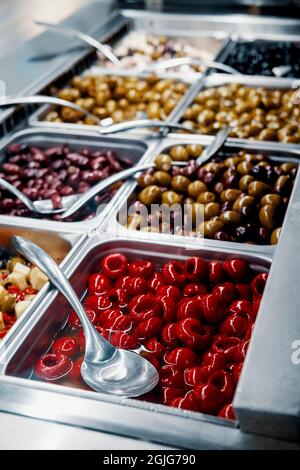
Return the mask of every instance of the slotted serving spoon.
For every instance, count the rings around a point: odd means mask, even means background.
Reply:
[[[112,185],[120,181],[125,180],[141,172],[155,167],[154,163],[147,164],[127,169],[109,177],[95,185],[82,195],[76,195],[64,197],[62,199],[62,208],[58,209],[53,209],[51,200],[32,201],[24,194],[8,182],[0,178],[0,186],[11,192],[23,202],[31,211],[45,215],[61,214],[61,219],[63,220],[71,216],[98,194],[102,192]],[[201,155],[196,161],[197,165],[200,165],[204,163],[214,156],[221,148],[224,144],[230,131],[230,126],[226,126],[217,133],[212,143],[205,148]],[[173,166],[186,166],[189,162],[173,162]]]
[[[152,390],[158,383],[158,372],[152,364],[140,355],[134,352],[117,348],[112,345],[97,332],[84,310],[81,303],[71,285],[53,259],[42,249],[30,241],[22,237],[14,236],[13,241],[14,247],[31,262],[41,269],[48,277],[53,284],[64,296],[76,312],[82,324],[86,343],[84,359],[81,368],[81,375],[85,382],[95,391],[100,392],[129,397],[136,397],[144,394]]]

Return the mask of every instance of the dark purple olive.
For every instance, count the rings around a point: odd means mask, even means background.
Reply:
[[[260,244],[270,244],[270,234],[268,230],[264,227],[260,227],[258,233],[258,240]]]
[[[257,165],[255,165],[250,172],[250,176],[251,174],[255,179],[263,182],[267,182],[267,170],[265,166]]]
[[[220,231],[215,233],[214,238],[215,240],[224,241],[230,241],[230,237],[228,233],[224,231]]]

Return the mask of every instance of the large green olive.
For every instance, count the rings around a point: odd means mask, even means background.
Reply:
[[[243,161],[237,165],[237,170],[241,175],[245,175],[249,174],[253,167],[251,163],[247,161]]]
[[[196,198],[203,192],[207,191],[207,187],[206,184],[199,180],[197,180],[189,184],[188,188],[188,192],[191,197]]]
[[[254,181],[254,177],[250,175],[245,175],[243,176],[242,176],[239,182],[239,186],[240,190],[244,191],[244,192],[248,190],[248,187],[250,183]]]
[[[165,191],[162,196],[162,203],[167,205],[170,206],[177,204],[180,204],[182,200],[182,196],[177,193],[173,191]]]
[[[180,145],[176,145],[171,148],[170,153],[171,158],[175,161],[188,161],[189,159],[189,155],[188,151],[185,146]]]
[[[156,156],[155,162],[156,168],[160,170],[168,172],[171,169],[172,165],[172,161],[171,157],[167,154],[160,154]]]
[[[187,177],[180,175],[176,175],[178,176],[174,176],[171,181],[171,185],[172,189],[181,193],[182,192],[186,192],[190,183],[190,181]]]
[[[256,180],[250,183],[248,187],[248,194],[251,196],[257,197],[261,196],[265,193],[270,190],[270,188],[267,184],[260,181],[256,181]]]
[[[205,204],[210,202],[214,202],[216,199],[216,195],[212,192],[207,191],[200,193],[200,194],[197,199],[197,203],[198,202],[202,204]]]
[[[247,196],[242,196],[237,199],[236,200],[233,205],[233,210],[239,212],[241,211],[243,207],[247,207],[247,208],[251,206],[255,203],[255,199],[253,196],[249,196],[245,195]]]
[[[291,190],[292,182],[290,176],[291,175],[281,175],[283,176],[279,176],[279,177],[275,183],[274,187],[276,192],[280,194],[286,194]]]
[[[186,149],[191,159],[192,158],[197,158],[201,155],[203,151],[203,147],[201,145],[195,144],[188,144],[186,147]]]
[[[138,197],[140,201],[141,202],[146,205],[150,205],[159,201],[161,196],[161,191],[159,187],[160,186],[152,185],[145,188],[140,192]]]
[[[269,230],[273,230],[275,223],[274,221],[276,208],[273,204],[267,204],[263,206],[262,206],[259,212],[259,218],[261,225]]]
[[[262,206],[266,205],[267,204],[272,204],[276,206],[279,206],[281,202],[281,196],[277,194],[267,194],[263,196],[260,202]]]
[[[14,308],[16,303],[16,299],[14,295],[8,293],[3,295],[2,295],[0,299],[0,311],[5,312],[11,312]]]
[[[204,214],[205,220],[212,219],[210,218],[215,217],[219,215],[220,209],[220,204],[215,202],[211,202],[204,205]]]
[[[234,210],[228,210],[221,214],[220,219],[220,221],[224,224],[231,224],[238,225],[241,219],[240,213]]]
[[[281,227],[276,228],[272,233],[271,236],[271,244],[274,245],[278,243],[281,231]]]
[[[153,185],[157,182],[156,181],[153,175],[147,174],[143,174],[139,176],[138,176],[137,180],[138,184],[142,187],[146,187],[152,185]]]
[[[220,196],[221,202],[234,202],[241,194],[242,193],[241,190],[235,189],[227,189],[223,191],[222,192]]]
[[[222,222],[219,220],[209,220],[211,221],[206,221],[201,223],[199,227],[199,231],[204,234],[204,237],[211,238],[213,238],[216,233],[222,230],[223,226],[224,226]]]
[[[159,185],[169,187],[171,183],[171,175],[165,171],[156,171],[153,176],[154,182]]]

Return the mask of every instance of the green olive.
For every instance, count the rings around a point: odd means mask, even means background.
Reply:
[[[236,167],[240,162],[240,158],[237,156],[232,156],[234,157],[230,157],[224,160],[224,165],[228,167]]]
[[[243,176],[242,176],[239,182],[239,188],[244,192],[248,190],[248,187],[250,183],[254,181],[254,177],[250,175],[245,175]]]
[[[234,210],[228,210],[221,214],[220,219],[220,221],[224,224],[231,224],[238,225],[241,219],[240,213]]]
[[[172,165],[172,161],[171,157],[167,154],[160,154],[156,156],[155,162],[156,168],[160,170],[168,172],[171,169]]]
[[[241,194],[242,193],[241,190],[235,189],[227,189],[223,191],[222,192],[220,196],[221,202],[234,202]]]
[[[249,174],[253,167],[251,163],[247,161],[243,161],[237,165],[237,170],[241,175],[245,175]]]
[[[204,205],[204,214],[205,220],[212,219],[210,218],[215,217],[219,215],[220,209],[220,204],[215,202],[211,202]]]
[[[216,195],[212,192],[207,191],[200,193],[200,194],[197,199],[197,202],[204,204],[208,203],[213,202],[216,200]]]
[[[288,173],[292,170],[292,169],[297,168],[298,165],[294,163],[290,162],[285,162],[287,163],[283,163],[279,166],[283,169],[282,170]]]
[[[188,187],[190,183],[190,181],[187,177],[180,175],[176,175],[178,176],[174,176],[171,181],[171,186],[173,190],[180,192],[186,192]]]
[[[199,180],[197,180],[189,184],[188,188],[188,192],[190,196],[196,198],[203,192],[207,191],[207,187],[206,184]]]
[[[171,179],[172,179],[170,174],[164,171],[156,171],[153,176],[154,182],[159,185],[169,187],[171,183]]]
[[[271,231],[274,227],[274,220],[276,207],[272,204],[267,204],[263,206],[262,206],[259,212],[259,218],[261,225]]]
[[[191,159],[192,158],[197,158],[201,155],[203,151],[203,147],[201,145],[195,144],[190,144],[186,146],[186,149]]]
[[[186,147],[181,145],[176,145],[171,148],[170,153],[171,158],[175,161],[188,161],[189,159],[189,155],[188,151]]]
[[[266,184],[260,181],[253,181],[249,184],[248,189],[248,194],[252,196],[257,197],[261,196],[269,190],[270,190],[270,187]]]
[[[274,245],[278,243],[281,231],[281,227],[276,228],[272,233],[271,236],[271,244]]]
[[[158,202],[161,196],[161,191],[159,187],[155,185],[150,185],[142,190],[139,194],[138,199],[139,197],[139,201],[146,205],[150,205],[154,203]]]
[[[0,299],[0,311],[5,312],[9,312],[13,310],[15,306],[16,303],[16,299],[14,295],[8,293],[3,295],[2,295]]]
[[[176,204],[180,204],[182,200],[182,196],[173,191],[165,191],[162,196],[162,204],[167,204],[165,205],[171,206]]]
[[[16,264],[19,263],[25,265],[26,263],[24,259],[20,257],[13,257],[9,259],[6,266],[8,271],[12,272],[13,271]]]
[[[288,191],[291,187],[291,179],[289,175],[281,175],[283,176],[279,176],[274,186],[275,191],[280,194],[284,194],[288,192]]]
[[[233,206],[233,210],[239,212],[241,211],[243,207],[249,207],[255,203],[255,198],[252,196],[246,196],[248,195],[240,197],[234,202]]]
[[[199,227],[199,231],[204,234],[204,237],[211,238],[213,238],[215,234],[219,231],[221,231],[224,225],[223,224],[220,220],[209,220],[211,221],[206,221],[201,223]]]
[[[154,185],[156,182],[153,175],[147,174],[143,174],[139,176],[138,176],[137,180],[138,184],[142,187],[146,187],[152,185]]]
[[[272,204],[276,206],[279,206],[281,202],[281,196],[277,194],[267,194],[263,196],[260,202],[261,205],[263,206],[267,204]]]

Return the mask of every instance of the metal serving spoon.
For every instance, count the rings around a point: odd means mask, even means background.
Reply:
[[[161,131],[166,129],[173,130],[180,130],[185,132],[194,133],[199,133],[193,129],[187,127],[180,124],[170,122],[166,121],[155,120],[145,119],[139,119],[137,120],[128,121],[120,123],[113,124],[97,129],[97,133],[98,132],[103,135],[127,131],[132,129],[143,128],[159,128]]]
[[[154,162],[140,166],[130,168],[115,174],[98,183],[82,195],[77,195],[67,196],[62,198],[62,208],[58,209],[53,209],[51,200],[47,200],[31,201],[27,196],[4,179],[0,178],[0,187],[9,191],[13,194],[25,204],[27,208],[33,212],[45,215],[61,214],[61,219],[63,220],[71,216],[75,213],[95,196],[105,190],[110,186],[120,181],[125,180],[139,173],[151,168],[155,167]],[[201,155],[195,162],[199,165],[204,163],[214,156],[221,148],[226,140],[230,131],[230,127],[226,126],[218,132],[212,143],[205,148]],[[186,166],[188,162],[173,162],[173,166]]]
[[[56,97],[52,97],[44,95],[37,95],[33,96],[9,97],[4,97],[0,99],[0,108],[5,108],[18,105],[31,104],[49,104],[54,105],[71,108],[81,113],[94,120],[96,124],[101,125],[101,121],[94,115],[89,112],[85,109],[72,102],[67,101]]]
[[[231,74],[235,74],[242,75],[239,71],[232,67],[222,63],[214,61],[208,61],[201,59],[186,57],[176,58],[162,61],[159,61],[148,66],[147,67],[146,71],[156,72],[161,70],[165,70],[170,68],[174,68],[183,65],[197,65],[203,66],[209,68],[214,68]]]
[[[121,396],[134,397],[142,395],[153,389],[158,383],[158,373],[154,366],[148,361],[137,353],[131,351],[119,349],[112,345],[97,332],[84,310],[81,303],[72,287],[60,269],[50,256],[42,249],[30,241],[24,238],[17,236],[13,238],[13,244],[17,251],[18,251],[43,271],[54,285],[63,295],[68,301],[77,314],[82,324],[86,342],[85,355],[81,368],[81,374],[85,382],[95,391],[113,394]]]
[[[101,53],[116,66],[120,67],[121,62],[112,52],[110,47],[101,43],[94,38],[87,34],[73,28],[58,25],[46,22],[40,21],[35,21],[35,25],[36,24],[45,28],[52,32],[76,39],[78,39],[93,47]]]

